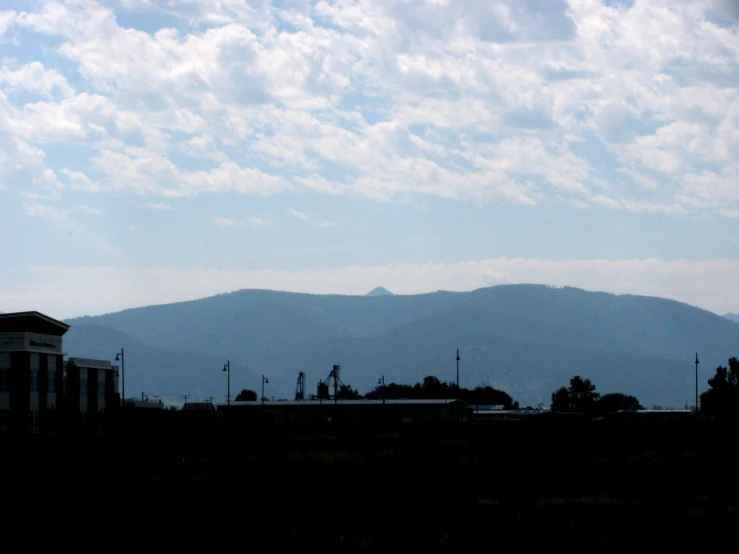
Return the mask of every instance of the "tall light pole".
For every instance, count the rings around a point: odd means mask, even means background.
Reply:
[[[262,390],[261,399],[263,405],[265,399],[264,392],[264,387],[267,382],[267,384],[269,383],[268,378],[267,378],[262,374],[261,382],[262,386]]]
[[[225,423],[230,424],[230,402],[231,398],[230,391],[230,360],[227,360],[226,364],[224,364],[223,371],[227,373],[227,407],[225,416],[224,421]]]
[[[384,374],[378,381],[378,385],[382,386],[381,387],[382,394],[383,404],[385,404],[385,383]]]
[[[121,361],[121,406],[123,407],[125,404],[125,355],[123,347],[120,352],[116,354],[115,361]]]
[[[698,403],[698,366],[699,362],[698,358],[698,354],[696,352],[695,359],[695,408],[696,414],[699,410]]]
[[[227,374],[227,404],[230,408],[230,402],[231,398],[230,391],[230,361],[229,359],[223,367],[223,371],[228,373]]]
[[[459,361],[460,363],[459,349],[457,349],[456,360],[456,379],[457,395],[459,398]]]

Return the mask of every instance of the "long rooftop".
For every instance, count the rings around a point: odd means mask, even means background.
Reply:
[[[388,405],[420,405],[427,404],[431,405],[450,404],[463,401],[456,399],[388,399],[384,400],[380,399],[335,400],[329,399],[320,400],[314,399],[309,400],[282,400],[248,401],[232,401],[231,406],[255,407],[262,406],[278,407],[289,406],[303,406],[336,405],[368,406],[385,404]],[[217,407],[225,407],[229,405],[225,402],[216,404]]]

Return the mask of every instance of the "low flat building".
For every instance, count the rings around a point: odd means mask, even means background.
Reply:
[[[466,403],[456,399],[431,399],[415,400],[401,399],[371,400],[362,399],[354,400],[257,401],[223,403],[216,405],[219,424],[228,423],[234,425],[265,424],[321,424],[325,423],[346,424],[399,423],[445,422],[458,421],[464,416]]]
[[[694,411],[686,409],[644,409],[642,410],[622,410],[608,414],[604,418],[605,420],[628,421],[664,421],[687,420],[694,416]]]

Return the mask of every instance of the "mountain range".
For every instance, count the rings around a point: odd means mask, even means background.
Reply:
[[[341,364],[341,380],[364,393],[372,389],[383,375],[386,382],[415,383],[428,374],[452,382],[456,374],[456,350],[460,351],[460,385],[470,387],[485,384],[504,390],[523,405],[548,404],[552,392],[577,374],[591,379],[601,393],[620,392],[636,396],[642,403],[681,406],[694,403],[695,355],[699,352],[699,386],[702,391],[716,367],[739,353],[739,325],[723,317],[683,303],[660,298],[586,291],[569,287],[556,288],[542,285],[504,285],[467,292],[441,292],[413,295],[318,295],[260,290],[244,290],[192,301],[131,309],[115,313],[67,320],[71,327],[64,339],[64,349],[71,356],[112,359],[122,347],[126,353],[126,395],[157,394],[174,403],[186,393],[199,400],[211,396],[222,402],[226,393],[225,361],[231,361],[231,394],[246,387],[260,392],[262,374],[267,377],[265,396],[291,399],[299,371],[306,372],[309,391],[315,391],[318,380],[327,378],[333,364]]]

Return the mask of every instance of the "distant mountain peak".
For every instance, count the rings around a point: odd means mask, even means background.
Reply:
[[[732,321],[739,323],[739,314],[737,313],[725,313],[723,317]]]
[[[380,296],[393,295],[393,293],[389,291],[385,288],[381,286],[378,286],[366,294],[366,296]]]

